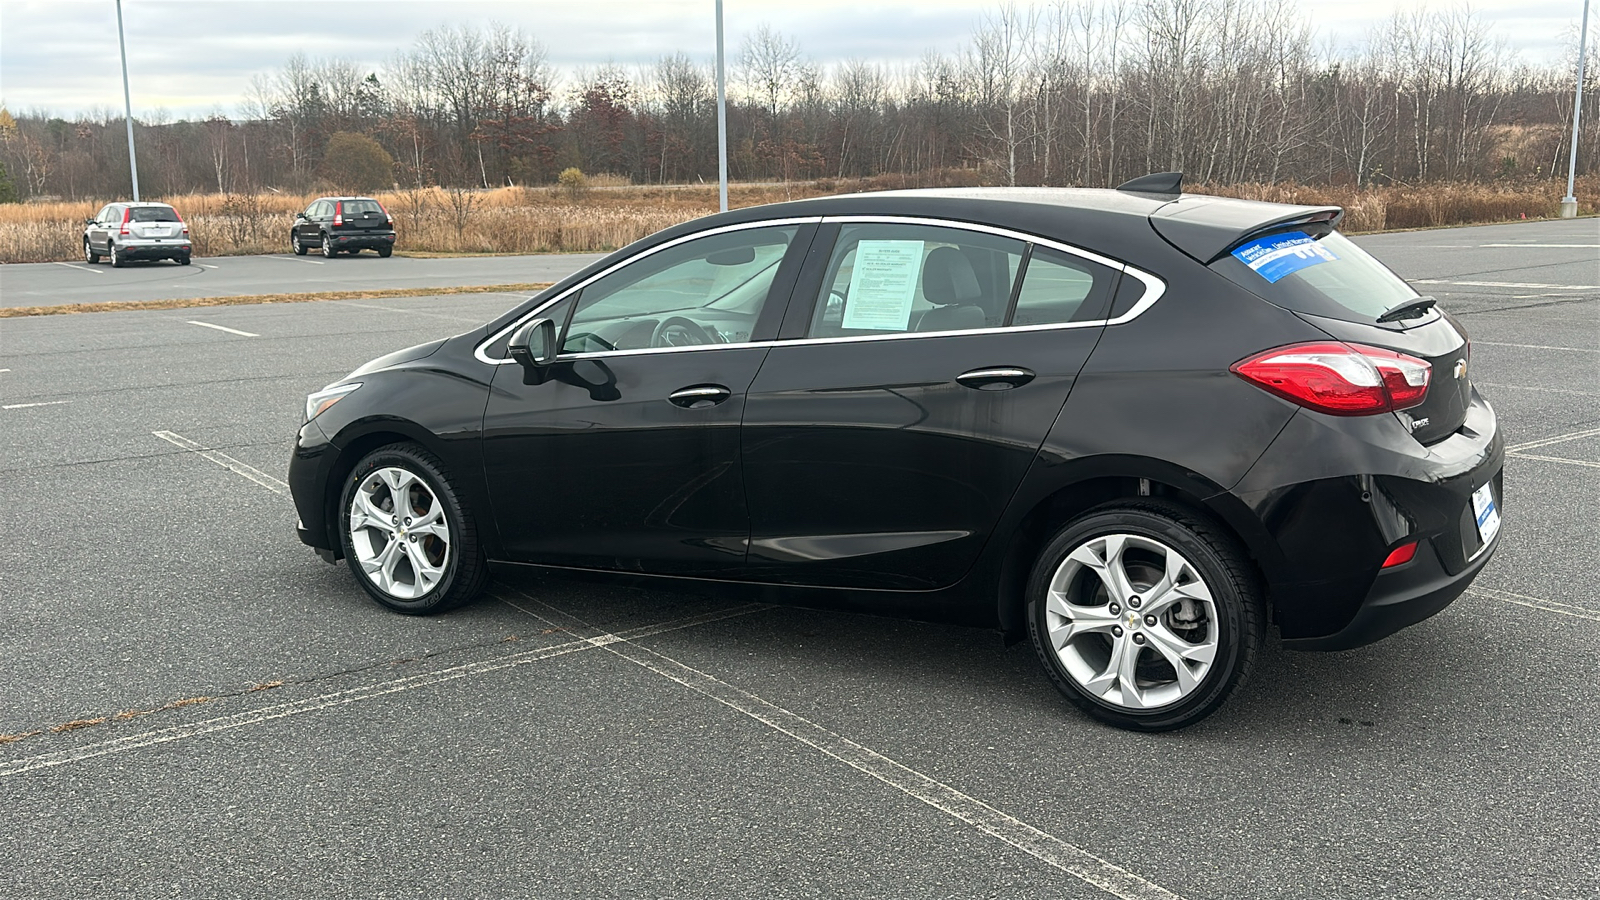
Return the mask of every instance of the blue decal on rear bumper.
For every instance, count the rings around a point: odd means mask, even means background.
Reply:
[[[1256,239],[1235,249],[1232,254],[1269,282],[1274,283],[1286,276],[1302,269],[1329,261],[1337,261],[1338,257],[1304,232],[1288,232]]]

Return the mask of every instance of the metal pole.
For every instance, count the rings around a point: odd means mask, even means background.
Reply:
[[[718,127],[719,183],[720,211],[726,212],[728,208],[728,179],[724,45],[723,12],[723,0],[716,0],[716,30]]]
[[[1562,200],[1560,214],[1562,218],[1576,218],[1578,205],[1574,191],[1582,97],[1586,58],[1586,42],[1588,31],[1589,0],[1585,0],[1581,27],[1576,89],[1569,163],[1567,194]]]
[[[125,117],[132,183],[133,199],[136,203],[140,200],[140,196],[131,112],[131,98],[129,87],[125,41],[123,31],[123,22],[121,0],[116,0],[118,28],[125,99]]]

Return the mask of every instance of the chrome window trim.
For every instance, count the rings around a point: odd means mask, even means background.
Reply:
[[[486,356],[485,348],[546,309],[601,278],[658,252],[695,239],[756,228],[820,223],[822,217],[797,217],[735,224],[696,232],[663,243],[619,262],[568,288],[481,341],[474,349],[474,356],[482,362],[492,365],[515,363],[511,358],[495,359]],[[692,348],[648,348],[644,350],[616,351],[576,354],[558,354],[558,359],[575,359],[602,356],[671,350],[719,348],[744,345],[718,344]]]
[[[776,219],[730,225],[686,235],[624,260],[565,290],[478,343],[473,355],[488,365],[513,364],[515,360],[489,358],[483,349],[551,306],[593,282],[654,253],[697,238],[759,227],[812,224],[905,224],[949,228],[996,235],[1054,249],[1132,276],[1145,285],[1145,292],[1128,312],[1114,318],[1076,322],[1002,326],[931,332],[892,332],[879,335],[855,335],[702,345],[558,354],[557,360],[575,360],[726,349],[813,345],[830,343],[922,339],[981,334],[1058,330],[1119,325],[1131,322],[1157,302],[1166,292],[1166,282],[1157,276],[1116,260],[1051,239],[996,226],[921,217],[858,215]]]

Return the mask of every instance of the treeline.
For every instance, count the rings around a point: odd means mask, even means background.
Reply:
[[[743,181],[841,179],[900,172],[926,183],[1110,185],[1149,171],[1182,170],[1194,181],[1382,185],[1545,178],[1565,174],[1577,40],[1566,65],[1534,66],[1519,62],[1468,7],[1397,14],[1355,48],[1321,45],[1296,4],[1274,0],[1061,0],[1046,5],[1001,7],[981,17],[964,49],[897,68],[858,59],[820,67],[791,38],[763,26],[745,38],[732,57],[728,117],[731,177]],[[560,77],[537,37],[499,25],[432,30],[375,72],[346,61],[291,57],[279,72],[256,80],[236,111],[199,121],[136,121],[141,188],[147,194],[429,185],[490,187],[551,183],[567,168],[618,175],[638,184],[712,181],[717,175],[715,87],[712,69],[679,52],[632,71],[613,65]],[[124,125],[110,114],[67,119],[0,113],[0,159],[19,197],[95,198],[128,194]],[[1591,56],[1578,172],[1600,172],[1600,69]]]

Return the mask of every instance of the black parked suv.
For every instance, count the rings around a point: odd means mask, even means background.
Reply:
[[[290,246],[297,255],[306,255],[310,248],[319,248],[325,258],[332,258],[340,252],[358,253],[363,249],[374,249],[382,258],[391,256],[396,237],[392,219],[377,200],[366,197],[324,197],[315,201],[303,212],[297,214],[290,235]]]
[[[733,211],[673,227],[616,252],[475,330],[380,357],[309,397],[289,472],[302,540],[330,562],[345,558],[359,586],[391,610],[432,613],[475,596],[491,563],[756,583],[803,604],[860,607],[987,626],[1032,641],[1050,677],[1068,699],[1102,721],[1143,731],[1182,727],[1212,713],[1250,672],[1269,624],[1294,648],[1339,649],[1370,643],[1438,612],[1463,592],[1497,548],[1504,449],[1493,412],[1468,379],[1470,346],[1463,326],[1334,229],[1342,210],[1180,194],[1175,176],[1146,177],[1115,191],[1046,189],[925,190],[827,197]]]

